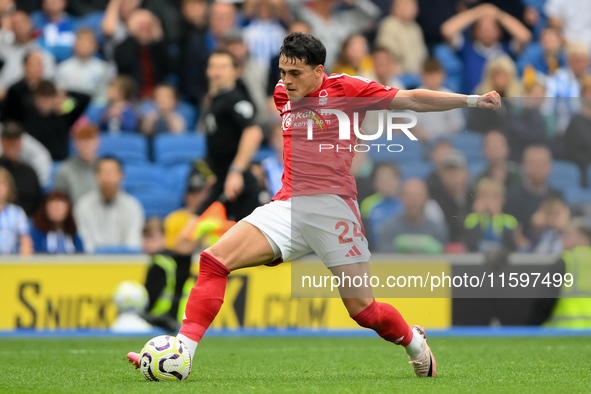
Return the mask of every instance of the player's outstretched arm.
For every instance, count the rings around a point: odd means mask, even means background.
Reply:
[[[392,100],[389,105],[389,109],[394,110],[411,110],[417,112],[423,112],[444,111],[458,108],[469,107],[467,106],[495,110],[501,107],[501,101],[500,96],[496,91],[492,91],[480,96],[475,95],[471,96],[461,94],[436,91],[424,89],[414,89],[412,90],[400,90]]]

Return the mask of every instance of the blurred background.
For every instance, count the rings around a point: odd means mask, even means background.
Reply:
[[[405,146],[400,154],[373,151],[357,154],[351,170],[357,181],[361,214],[371,251],[380,254],[379,261],[392,264],[406,254],[461,264],[463,256],[504,266],[514,254],[533,267],[561,273],[578,271],[580,291],[591,289],[591,189],[591,3],[585,0],[250,0],[231,2],[196,0],[0,0],[0,229],[1,275],[11,311],[1,318],[0,329],[29,328],[106,328],[126,310],[157,326],[174,331],[196,271],[191,255],[214,242],[241,214],[238,206],[205,213],[221,173],[212,167],[208,128],[213,98],[207,68],[210,54],[222,48],[233,56],[232,81],[253,108],[250,124],[259,126],[263,136],[250,168],[257,205],[266,204],[281,186],[281,122],[272,97],[279,76],[278,52],[285,35],[296,30],[320,37],[328,50],[325,72],[363,76],[396,88],[424,88],[478,95],[495,89],[503,98],[503,108],[495,112],[461,109],[439,113],[418,114],[418,125],[410,130],[421,140],[413,144],[402,134],[390,141]],[[235,296],[222,311],[215,327],[353,327],[342,313],[338,300],[290,300],[289,275],[281,265],[273,275],[263,268],[235,277]],[[591,308],[587,298],[580,298],[565,306],[557,301],[565,294],[558,292],[550,299],[494,300],[484,309],[481,300],[430,301],[442,314],[423,325],[444,328],[455,325],[559,325],[591,328]],[[419,319],[432,319],[415,311],[418,300],[403,300],[400,310]],[[119,288],[136,302],[110,296],[123,280],[135,281]],[[268,275],[288,276],[263,291],[253,284],[277,281]],[[369,133],[376,129],[368,118],[364,125]],[[314,305],[325,314],[314,321]]]

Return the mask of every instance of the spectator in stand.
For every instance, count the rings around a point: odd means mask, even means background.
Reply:
[[[11,16],[6,16],[9,28],[4,25],[0,30],[0,58],[3,62],[3,66],[0,70],[0,99],[4,99],[8,88],[22,79],[24,75],[24,58],[29,52],[38,51],[42,56],[43,63],[42,70],[42,79],[52,80],[55,73],[55,60],[52,54],[44,50],[42,50],[34,36],[32,23],[29,15],[22,11],[16,11]]]
[[[75,32],[78,26],[76,20],[65,12],[67,0],[42,0],[42,11],[35,12],[32,16],[34,27],[41,30],[41,36],[39,40],[40,45],[52,53],[58,63],[72,56],[72,50],[75,40]]]
[[[550,97],[554,99],[547,100],[548,110],[556,116],[556,126],[558,135],[562,135],[569,123],[571,117],[579,111],[580,107],[579,98],[581,95],[581,81],[587,74],[589,70],[590,60],[590,49],[586,44],[569,44],[566,49],[567,59],[567,65],[558,69],[547,81],[546,97]]]
[[[564,49],[561,34],[558,28],[547,27],[542,30],[539,41],[530,43],[524,50],[517,60],[517,64],[520,75],[523,75],[527,67],[533,67],[536,71],[546,75],[551,75],[560,67],[564,67],[565,63]]]
[[[464,78],[462,92],[468,94],[473,92],[482,77],[485,63],[489,60],[504,54],[517,54],[532,38],[530,31],[517,19],[489,3],[485,3],[460,13],[451,18],[440,27],[444,37],[458,52],[464,63]],[[507,42],[501,43],[502,32],[501,27],[506,30],[513,39],[512,43]],[[472,34],[467,37],[462,33],[472,25]]]
[[[579,165],[582,173],[583,185],[586,185],[588,176],[587,172],[591,161],[591,131],[591,75],[587,75],[583,80],[582,85],[582,90],[581,111],[573,116],[570,121],[569,125],[566,130],[564,138],[567,152],[568,152],[567,159]]]
[[[342,47],[336,63],[330,72],[337,74],[344,73],[353,76],[358,76],[367,77],[371,75],[374,69],[372,58],[369,54],[369,46],[366,38],[360,34],[354,34],[346,39]]]
[[[465,125],[464,115],[461,109],[456,109],[448,111],[416,113],[417,121],[417,125],[412,130],[414,135],[423,142],[428,142],[432,141],[436,138],[457,134],[462,131],[464,131]],[[451,92],[442,85],[446,77],[445,72],[438,61],[431,57],[424,62],[421,75],[422,83],[419,88],[424,89]]]
[[[463,241],[464,222],[471,209],[473,202],[469,186],[469,174],[465,157],[459,151],[453,151],[442,160],[438,173],[441,180],[442,188],[430,190],[429,193],[432,197],[439,205],[443,211],[447,225],[449,236],[449,241],[454,243]]]
[[[19,157],[22,146],[22,136],[24,131],[21,125],[16,122],[5,122],[0,142],[2,146],[2,155],[0,158],[0,167],[4,167],[10,174],[14,181],[16,196],[15,203],[23,208],[28,217],[33,215],[37,209],[42,199],[42,191],[35,171],[28,165],[20,161]]]
[[[417,178],[408,180],[403,184],[402,195],[402,211],[398,215],[384,223],[379,234],[379,240],[375,246],[376,252],[387,253],[441,253],[448,238],[448,233],[444,223],[434,221],[425,215],[425,205],[429,198],[427,187],[423,181]]]
[[[533,232],[536,236],[534,243],[527,247],[527,242],[521,245],[522,251],[530,251],[536,253],[561,253],[563,249],[562,235],[568,224],[571,218],[571,214],[568,204],[559,196],[552,195],[545,198],[541,203],[539,208],[536,213],[532,216],[531,221]]]
[[[536,238],[531,225],[531,219],[542,201],[551,194],[560,194],[549,187],[548,180],[552,166],[552,158],[551,153],[548,147],[544,145],[530,145],[524,152],[522,165],[523,171],[522,182],[508,190],[504,212],[514,216],[518,220],[519,226],[516,230],[516,242],[519,248],[525,247]]]
[[[99,119],[99,126],[101,130],[110,132],[133,131],[138,131],[140,121],[139,116],[132,102],[135,97],[135,93],[136,87],[133,79],[125,75],[121,75],[114,78],[109,85],[107,89],[107,93],[108,105],[102,112]]]
[[[222,48],[228,51],[233,56],[237,63],[237,71],[238,75],[237,86],[244,92],[247,97],[255,106],[255,123],[262,124],[267,123],[270,114],[267,108],[267,104],[264,87],[267,74],[266,65],[251,56],[240,29],[234,28],[224,34]]]
[[[51,155],[53,161],[60,161],[66,159],[69,155],[69,131],[72,126],[82,114],[90,101],[90,96],[74,93],[69,94],[74,98],[66,99],[62,93],[59,94],[54,85],[48,81],[41,81],[33,93],[33,105],[27,112],[25,116],[24,125],[25,129],[35,138],[45,146]],[[69,100],[70,104],[66,103],[65,100]]]
[[[97,156],[97,151],[100,143],[99,136],[99,131],[97,127],[92,125],[88,125],[80,128],[73,136],[73,143],[76,153],[60,164],[57,170],[54,183],[54,189],[65,192],[75,205],[82,196],[91,191],[97,189],[97,182],[95,176],[95,171]]]
[[[4,168],[0,166],[0,254],[11,254],[30,255],[34,252],[31,238],[29,234],[29,226],[26,214],[20,206],[13,204],[16,198],[16,193],[14,180],[10,173]]]
[[[372,54],[373,72],[367,78],[378,82],[385,86],[395,87],[403,90],[405,87],[398,77],[400,74],[400,66],[395,57],[386,49],[381,47],[376,47]]]
[[[155,108],[146,114],[142,122],[142,132],[146,135],[151,136],[160,133],[174,133],[176,134],[185,132],[187,129],[185,118],[179,113],[175,109],[178,103],[178,99],[176,89],[171,85],[163,85],[156,86],[154,96]]]
[[[517,98],[522,96],[522,87],[518,77],[515,64],[509,56],[505,55],[500,55],[486,62],[485,69],[481,82],[473,93],[480,94],[487,88],[495,90],[504,98],[509,97]],[[492,129],[498,129],[502,128],[504,115],[506,109],[503,105],[501,111],[496,111],[492,114],[478,109],[475,111],[470,111],[468,119],[468,129],[476,131],[485,132]],[[507,100],[504,100],[505,103],[511,103]]]
[[[24,120],[25,112],[29,109],[32,104],[32,92],[43,79],[43,71],[44,65],[42,52],[38,51],[31,51],[24,58],[24,78],[10,87],[2,104],[0,115],[1,121],[12,120],[23,122]]]
[[[35,215],[32,221],[31,236],[35,253],[54,254],[66,254],[81,253],[84,251],[81,239],[77,233],[76,224],[73,216],[71,203],[66,193],[55,191],[47,195],[45,201]]]
[[[142,245],[141,235],[145,220],[143,208],[135,197],[129,195],[120,188],[123,177],[123,169],[121,163],[113,157],[104,157],[98,160],[96,167],[96,175],[98,190],[90,191],[79,199],[74,206],[74,212],[80,235],[84,243],[85,250],[92,252],[97,248],[106,247],[123,247],[139,251]]]
[[[509,160],[509,146],[506,138],[504,134],[497,130],[491,130],[484,136],[483,143],[483,150],[487,165],[481,173],[476,176],[477,185],[481,179],[490,178],[503,184],[505,191],[521,182],[521,169],[516,163]]]
[[[342,1],[342,3],[349,6],[348,8],[338,7],[334,5],[342,5],[332,0],[313,0],[305,6],[298,0],[287,0],[288,5],[292,13],[296,18],[305,22],[311,27],[312,34],[322,41],[326,48],[327,57],[326,55],[325,69],[330,70],[334,65],[341,48],[346,38],[352,35],[362,33],[373,22],[375,22],[380,15],[380,9],[370,0],[352,0]]]
[[[23,132],[22,138],[22,147],[19,156],[19,161],[27,164],[34,169],[40,182],[43,187],[47,187],[51,177],[52,161],[51,156],[46,148],[38,141],[26,132]],[[2,153],[2,148],[0,144],[0,157]],[[0,124],[0,130],[4,126]]]
[[[391,15],[383,19],[379,26],[375,44],[388,49],[392,55],[401,60],[401,66],[404,74],[414,74],[418,75],[421,71],[423,63],[426,60],[428,53],[421,28],[416,21],[419,9],[417,0],[392,0]]]
[[[56,79],[56,84],[59,90],[85,94],[94,98],[104,98],[108,84],[114,76],[115,72],[114,68],[106,62],[96,57],[98,46],[94,32],[90,29],[86,28],[81,28],[76,34],[76,41],[74,47],[74,56],[60,63],[57,70]]]
[[[400,192],[401,176],[398,166],[392,162],[383,162],[381,163],[376,163],[373,169],[372,178],[374,187],[376,193],[366,198],[361,202],[360,209],[361,217],[367,229],[367,235],[370,242],[378,242],[381,226],[388,220],[399,213],[401,209],[401,203],[399,197]]]
[[[540,82],[535,82],[534,84],[527,86],[522,99],[518,98],[512,98],[505,100],[506,112],[504,110],[503,129],[509,145],[511,149],[509,159],[517,163],[522,161],[523,152],[527,146],[534,144],[541,144],[551,146],[554,139],[553,118],[551,115],[546,115],[542,109],[545,99],[545,86]]]
[[[504,213],[502,211],[505,200],[505,189],[502,183],[497,180],[490,178],[483,178],[478,181],[475,191],[475,197],[472,211],[466,218],[464,225],[464,241],[468,251],[484,253],[499,250],[504,250],[508,252],[513,252],[516,248],[514,237],[514,231],[518,224],[516,219],[512,216]]]
[[[164,39],[162,28],[159,19],[148,10],[140,9],[133,12],[128,21],[129,36],[115,47],[114,58],[119,74],[128,75],[134,79],[138,87],[140,98],[148,98],[153,96],[154,89],[157,84],[165,82],[168,73],[171,69],[171,62],[167,45]]]
[[[140,7],[141,0],[110,0],[106,8],[101,27],[106,40],[104,44],[104,52],[107,60],[109,61],[113,60],[115,47],[124,41],[129,36],[128,23],[129,19],[133,12]]]
[[[453,145],[449,140],[443,139],[439,139],[434,142],[429,153],[429,159],[435,169],[427,176],[426,182],[428,189],[433,191],[435,190],[439,191],[443,190],[443,186],[441,178],[442,164],[445,158],[451,154],[455,149]]]
[[[206,5],[199,0],[183,0],[183,15],[191,27],[185,35],[180,47],[180,69],[179,73],[180,79],[181,93],[196,105],[202,105],[201,101],[208,90],[206,71],[209,55],[222,44],[222,38],[237,24],[236,10],[234,4],[225,2],[213,2],[209,8],[208,26],[206,30],[203,25],[201,15]]]
[[[253,57],[266,66],[279,51],[284,37],[286,36],[286,32],[279,19],[280,13],[277,0],[253,0],[250,1],[253,13],[252,17],[248,25],[244,29],[244,38]]]
[[[548,18],[548,25],[561,30],[567,43],[583,42],[589,48],[591,48],[591,4],[585,0],[573,0],[566,2],[562,0],[547,0],[544,10]]]

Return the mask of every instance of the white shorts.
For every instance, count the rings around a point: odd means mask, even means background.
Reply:
[[[243,220],[255,226],[266,236],[274,250],[276,259],[281,258],[285,261],[292,261],[313,251],[317,254],[327,267],[331,267],[369,261],[371,255],[361,222],[357,202],[349,198],[328,194],[293,197],[284,201],[275,201],[258,208]]]

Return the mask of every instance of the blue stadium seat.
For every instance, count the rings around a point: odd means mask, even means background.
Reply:
[[[180,194],[184,194],[187,184],[188,177],[192,167],[191,163],[183,163],[174,165],[166,167],[165,166],[167,184],[170,189]]]
[[[103,246],[95,248],[94,254],[139,254],[143,251],[139,248],[130,247],[121,245],[114,245],[110,246]]]
[[[404,135],[400,136],[394,136],[390,142],[385,137],[374,141],[363,141],[363,143],[370,146],[369,156],[376,162],[382,162],[389,161],[401,163],[412,162],[423,162],[422,147],[420,141],[413,141]],[[392,152],[388,151],[387,147],[388,145],[401,145],[403,148],[399,153],[400,147],[394,146],[391,147]],[[382,144],[377,151],[377,146],[373,146],[373,144]]]
[[[132,194],[138,192],[160,188],[166,189],[168,185],[166,184],[167,173],[163,167],[157,164],[149,163],[138,163],[134,164],[126,164],[124,167],[124,174],[123,187],[127,192]]]
[[[430,162],[420,161],[409,163],[401,163],[399,166],[401,173],[402,180],[406,180],[410,178],[418,178],[426,180],[428,176],[433,170],[433,166]]]
[[[148,161],[148,147],[146,138],[142,135],[129,133],[116,134],[116,135],[103,133],[100,137],[101,141],[98,151],[98,156],[113,156],[125,163],[139,163]]]
[[[587,189],[572,187],[565,190],[564,193],[565,198],[569,204],[569,205],[573,206],[579,204],[591,204],[591,189]]]
[[[266,146],[263,146],[256,152],[252,160],[253,163],[258,163],[262,162],[265,158],[271,157],[275,155],[275,151],[270,147]]]
[[[454,146],[458,150],[464,154],[469,161],[479,160],[478,161],[484,160],[483,147],[483,139],[482,134],[475,132],[463,132],[452,136],[446,137]]]
[[[482,160],[472,160],[468,162],[468,168],[470,175],[472,178],[480,174],[487,166],[487,165],[486,161]]]
[[[134,193],[133,194],[140,202],[143,206],[146,218],[157,216],[163,218],[171,212],[181,207],[182,196],[178,193],[173,192],[175,191],[164,189],[153,189]]]
[[[183,134],[179,135],[169,134],[165,134],[157,135],[154,140],[154,156],[157,163],[167,166],[184,163],[190,163],[197,159],[203,158],[206,154],[206,140],[203,134],[198,133],[196,134]]]
[[[549,184],[555,188],[560,189],[581,188],[581,179],[579,167],[575,164],[570,162],[557,160],[553,162],[552,169],[549,179]]]
[[[403,74],[399,76],[399,79],[402,83],[406,89],[414,89],[421,85],[421,78],[419,74]]]
[[[433,49],[433,55],[441,64],[446,73],[447,77],[446,81],[444,83],[445,87],[455,92],[460,92],[462,85],[464,66],[462,61],[453,48],[446,44],[438,44]]]

